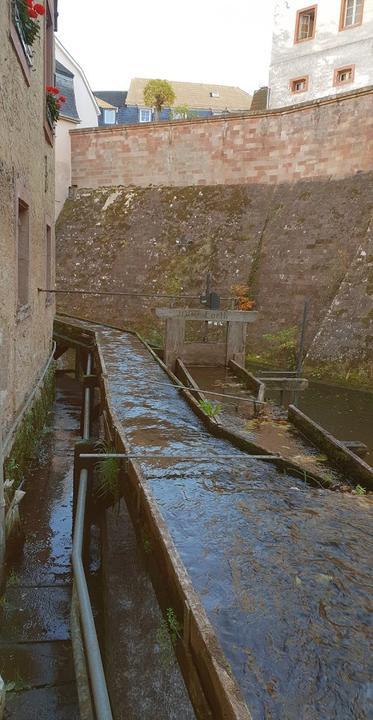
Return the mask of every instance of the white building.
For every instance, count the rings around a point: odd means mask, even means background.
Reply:
[[[367,86],[373,83],[373,0],[321,0],[306,7],[304,0],[275,0],[273,41],[269,84],[270,88],[269,107],[274,108],[307,101]]]
[[[56,126],[55,157],[55,174],[56,178],[55,199],[55,214],[57,218],[68,195],[68,190],[71,184],[71,155],[70,130],[76,127],[96,127],[98,123],[98,118],[100,111],[83,70],[56,37],[55,42],[56,72],[55,81],[60,91],[66,98],[66,102],[61,108],[60,116]]]

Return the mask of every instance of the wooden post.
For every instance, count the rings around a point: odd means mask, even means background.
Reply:
[[[245,366],[245,358],[246,338],[247,324],[233,321],[228,321],[227,326],[226,353],[226,365],[228,365],[230,360],[233,360],[243,367]]]
[[[233,311],[187,308],[156,308],[156,315],[166,321],[166,329],[164,347],[164,362],[171,370],[175,370],[175,362],[178,357],[184,360],[184,353],[189,359],[194,358],[193,362],[197,361],[203,364],[215,365],[223,364],[227,365],[231,359],[244,366],[245,359],[246,325],[257,320],[258,315],[256,311]],[[226,343],[185,343],[185,321],[194,321],[227,323],[227,330]]]
[[[166,323],[165,351],[164,360],[165,364],[172,370],[174,370],[177,357],[182,357],[184,344],[185,330],[185,319],[176,317],[174,318],[167,318]]]

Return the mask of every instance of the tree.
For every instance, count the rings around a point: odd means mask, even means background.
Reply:
[[[176,96],[171,84],[167,80],[153,79],[154,80],[149,80],[144,89],[144,102],[147,107],[154,107],[156,119],[159,120],[160,114],[163,106],[169,107],[174,103]]]

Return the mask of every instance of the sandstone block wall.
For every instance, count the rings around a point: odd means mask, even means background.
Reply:
[[[4,435],[22,405],[25,398],[32,389],[51,351],[54,301],[46,302],[46,296],[38,293],[37,288],[46,285],[46,223],[51,226],[53,235],[54,201],[54,150],[45,137],[43,123],[43,114],[45,98],[43,45],[44,35],[42,22],[40,36],[34,44],[33,65],[27,83],[10,39],[10,2],[0,2],[0,85],[1,91],[0,120],[0,427]],[[28,307],[20,314],[17,304],[17,215],[18,195],[29,204],[29,231],[30,245],[29,282],[30,290]]]
[[[312,178],[344,178],[373,168],[373,87],[367,89],[295,107],[262,112],[246,116],[107,128],[98,128],[72,131],[72,182],[80,187],[95,188],[102,186],[131,185],[146,187],[152,185],[179,186],[229,184],[266,184],[289,183]]]

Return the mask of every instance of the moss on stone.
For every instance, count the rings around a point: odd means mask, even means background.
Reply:
[[[18,487],[23,478],[26,468],[34,454],[46,421],[47,416],[55,395],[55,368],[54,363],[52,363],[45,377],[43,385],[38,391],[36,397],[31,406],[24,415],[17,429],[15,439],[11,451],[5,460],[4,467],[5,480],[14,480],[14,488]]]
[[[324,381],[358,389],[373,390],[373,369],[371,364],[368,360],[366,365],[353,366],[349,363],[326,361],[317,363],[308,361],[304,367],[304,374],[308,377]]]

